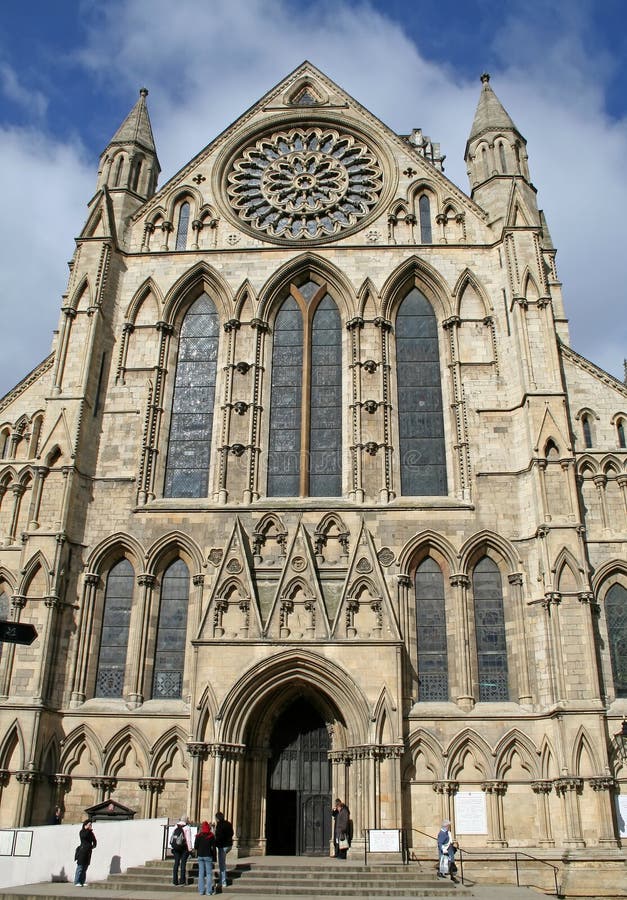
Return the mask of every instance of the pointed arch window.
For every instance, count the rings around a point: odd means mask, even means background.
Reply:
[[[130,618],[135,579],[133,567],[127,559],[122,559],[111,568],[107,577],[105,593],[95,692],[96,697],[122,698],[123,694],[129,633]]]
[[[186,250],[187,242],[190,214],[190,206],[189,202],[185,201],[180,206],[176,239],[175,250]]]
[[[10,444],[10,433],[8,429],[4,429],[0,434],[0,459],[4,459],[8,457],[9,450]]]
[[[419,199],[419,215],[421,242],[423,244],[432,244],[432,233],[431,214],[430,199],[426,194],[422,194]]]
[[[122,154],[120,154],[116,162],[115,167],[115,171],[113,181],[113,186],[117,188],[120,184],[123,164],[124,162],[124,158]]]
[[[581,419],[584,442],[584,448],[590,448],[593,446],[592,435],[592,430],[590,417],[588,414],[584,414]]]
[[[626,430],[625,425],[625,420],[619,419],[616,426],[617,432],[618,444],[619,448],[627,448]]]
[[[154,664],[152,698],[175,699],[181,698],[183,681],[186,641],[189,595],[189,571],[182,559],[176,559],[165,571],[162,580]]]
[[[502,173],[505,174],[507,173],[507,165],[504,142],[500,141],[498,146],[499,152],[499,158],[501,170]]]
[[[130,187],[131,191],[136,191],[139,183],[139,180],[142,167],[142,159],[138,158],[133,165],[133,169]]]
[[[415,580],[417,643],[419,692],[419,701],[446,701],[449,697],[446,610],[443,575],[439,566],[432,558],[428,557],[416,568]]]
[[[446,461],[437,323],[433,310],[426,297],[414,286],[408,293],[399,308],[396,321],[396,350],[401,491],[404,496],[441,496],[447,493]]]
[[[219,322],[215,304],[204,292],[187,311],[181,327],[172,408],[164,493],[165,497],[203,497],[207,495],[219,336]]]
[[[309,281],[299,286],[291,285],[289,297],[283,302],[275,319],[273,344],[269,436],[267,492],[269,496],[341,496],[342,415],[341,323],[339,311],[325,284]]]
[[[605,602],[606,621],[610,650],[610,657],[615,693],[618,698],[627,698],[627,589],[623,584],[617,583],[610,587],[606,595]]]
[[[479,693],[479,700],[483,702],[509,701],[509,689],[508,666],[502,585],[501,576],[498,565],[486,555],[475,566],[472,579],[473,588]]]

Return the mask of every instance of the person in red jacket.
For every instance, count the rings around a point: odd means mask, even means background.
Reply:
[[[201,896],[204,893],[208,895],[215,893],[213,878],[213,863],[216,859],[216,845],[215,836],[208,821],[203,821],[197,834],[195,839],[194,846],[197,856],[198,864],[198,892]]]

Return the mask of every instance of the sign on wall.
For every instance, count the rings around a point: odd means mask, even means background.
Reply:
[[[463,834],[488,834],[486,804],[486,797],[483,791],[460,791],[454,796],[455,812],[455,829],[456,835]]]

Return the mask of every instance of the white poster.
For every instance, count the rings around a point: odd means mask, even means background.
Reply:
[[[30,856],[31,852],[33,833],[32,831],[17,831],[14,850],[14,856]]]
[[[627,795],[621,795],[623,794],[617,796],[616,800],[617,804],[617,814],[619,833],[621,838],[627,837]]]
[[[454,796],[455,810],[455,836],[463,834],[488,834],[486,806],[486,797],[483,791],[460,791]]]
[[[12,854],[15,831],[11,830],[2,830],[0,833],[0,856],[9,856]]]
[[[400,833],[398,829],[373,829],[369,831],[369,848],[370,852],[399,852],[401,848],[400,845]]]

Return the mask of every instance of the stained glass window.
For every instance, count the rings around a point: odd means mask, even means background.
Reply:
[[[624,420],[620,419],[617,423],[617,429],[618,443],[620,448],[625,448],[627,445],[626,440],[625,425]]]
[[[178,559],[168,567],[163,576],[161,593],[154,665],[153,685],[152,698],[165,698],[176,699],[182,696],[189,595],[189,572],[185,563]]]
[[[473,588],[479,688],[479,700],[486,702],[505,701],[509,700],[508,666],[502,586],[500,571],[495,562],[486,556],[481,559],[475,567],[472,580]]]
[[[587,449],[592,447],[592,432],[590,420],[589,416],[586,414],[582,416],[582,426],[584,441],[584,445]]]
[[[446,606],[442,571],[436,562],[428,557],[417,567],[415,579],[417,640],[418,661],[419,701],[447,701],[449,696],[446,618]]]
[[[341,406],[341,323],[336,304],[324,288],[313,281],[294,289],[280,309],[275,320],[272,365],[267,491],[269,496],[339,496],[341,492],[341,451],[342,429]],[[309,428],[303,433],[303,422],[308,422]]]
[[[412,288],[400,306],[396,322],[396,341],[401,487],[403,496],[438,496],[447,494],[446,466],[437,325],[434,312],[428,301],[418,289]]]
[[[218,315],[211,299],[204,292],[192,305],[185,316],[181,329],[173,399],[164,493],[166,497],[205,497],[207,493],[213,420],[219,327]]]
[[[419,213],[421,244],[432,244],[432,229],[430,203],[429,197],[425,194],[422,194],[419,199]]]
[[[187,245],[187,241],[190,213],[190,205],[188,202],[184,202],[180,207],[175,249],[178,250],[185,250]]]
[[[605,601],[606,622],[610,649],[610,655],[612,671],[616,696],[620,698],[627,698],[627,588],[621,584],[616,583],[608,590]]]
[[[8,594],[0,586],[0,620],[6,621],[10,619],[10,600]],[[0,642],[0,660],[2,657],[2,649],[3,647],[2,642]]]
[[[95,693],[95,697],[112,697],[119,698],[123,696],[130,618],[135,579],[133,567],[128,560],[123,559],[112,567],[108,575],[106,584]]]

